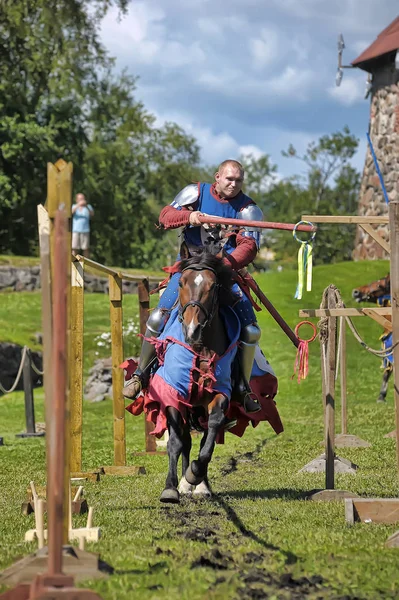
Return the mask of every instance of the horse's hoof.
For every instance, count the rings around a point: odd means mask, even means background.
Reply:
[[[195,488],[196,487],[188,483],[184,476],[183,476],[180,481],[179,485],[178,490],[181,495],[191,495],[193,492]]]
[[[185,474],[185,478],[189,484],[196,486],[200,484],[203,480],[205,476],[195,475],[193,472],[191,466],[189,466],[186,471]]]
[[[175,488],[165,488],[161,494],[160,498],[160,502],[165,503],[171,503],[175,504],[179,503],[180,499],[180,495],[177,489]]]
[[[195,489],[193,493],[194,496],[199,497],[206,498],[210,498],[212,497],[212,493],[207,484],[205,481],[202,481]]]
[[[385,403],[386,401],[386,399],[382,398],[378,398],[377,401],[377,403]]]

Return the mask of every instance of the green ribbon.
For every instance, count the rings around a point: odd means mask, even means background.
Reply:
[[[302,298],[305,279],[305,272],[306,274],[306,291],[311,291],[312,287],[312,278],[313,256],[313,248],[311,243],[302,241],[298,253],[298,282],[295,294],[295,299],[300,299]]]

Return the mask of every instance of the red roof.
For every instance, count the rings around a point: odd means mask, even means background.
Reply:
[[[397,17],[389,26],[380,33],[375,41],[357,58],[351,63],[354,66],[358,66],[367,70],[368,70],[367,66],[360,63],[365,63],[392,51],[399,49],[399,17]]]

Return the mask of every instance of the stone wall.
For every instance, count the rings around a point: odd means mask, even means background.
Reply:
[[[389,63],[379,68],[373,75],[373,81],[370,116],[370,135],[379,166],[383,177],[389,200],[397,200],[399,195],[399,72],[395,69],[393,64]],[[388,209],[369,147],[368,146],[359,197],[358,216],[388,216]],[[353,255],[354,260],[389,258],[381,246],[376,242],[358,226]],[[371,225],[386,241],[389,241],[388,225]]]
[[[35,291],[40,289],[40,266],[26,267],[20,267],[0,266],[0,291]],[[89,292],[104,293],[108,293],[109,286],[108,283],[108,278],[97,277],[86,272],[84,276],[85,286],[85,290]],[[124,294],[137,293],[137,283],[133,282],[123,281],[122,288]]]

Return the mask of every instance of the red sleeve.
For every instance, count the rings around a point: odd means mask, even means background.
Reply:
[[[239,233],[236,238],[236,242],[237,246],[233,252],[225,256],[224,259],[227,264],[235,270],[238,270],[245,267],[255,259],[258,251],[256,242],[254,238],[245,236]]]
[[[179,210],[169,205],[163,208],[160,214],[159,221],[162,226],[166,229],[178,228],[189,224],[190,211],[184,207],[180,210]]]

